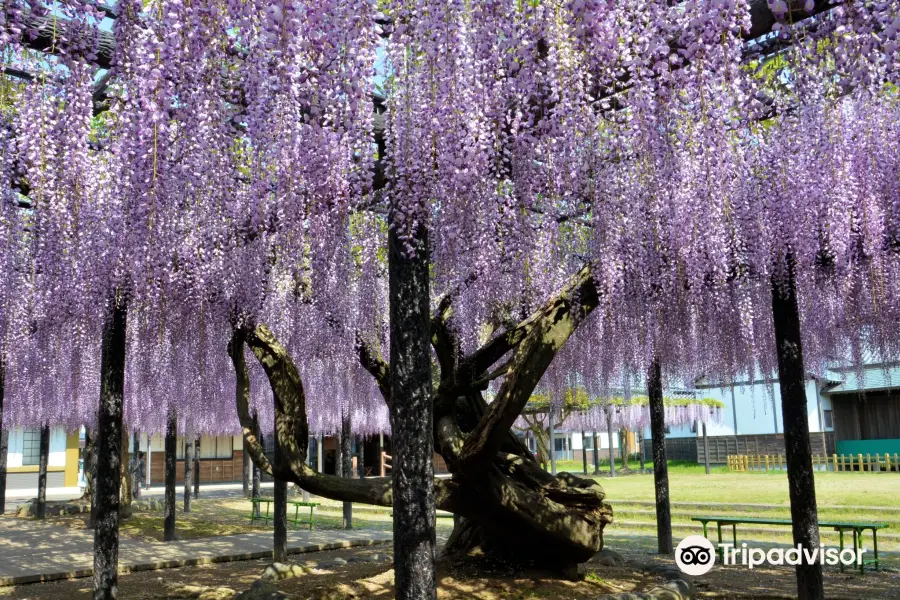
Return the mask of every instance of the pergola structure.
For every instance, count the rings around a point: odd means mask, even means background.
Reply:
[[[465,549],[505,530],[513,533],[503,541],[524,541],[556,558],[580,559],[602,546],[602,527],[612,515],[597,484],[548,476],[527,459],[528,453],[509,431],[559,350],[607,295],[600,274],[588,263],[556,294],[531,313],[505,323],[496,335],[467,353],[450,323],[455,307],[454,293],[443,295],[434,314],[429,314],[429,280],[428,231],[381,190],[406,183],[402,172],[388,168],[390,135],[382,100],[375,96],[372,140],[378,151],[368,197],[352,209],[387,212],[390,228],[387,258],[390,272],[390,365],[362,334],[354,345],[361,365],[373,375],[391,413],[396,459],[394,480],[338,481],[317,473],[304,464],[308,427],[303,383],[288,351],[265,324],[234,323],[230,353],[237,378],[236,402],[248,449],[261,467],[314,493],[345,500],[394,505],[398,597],[411,597],[433,585],[433,573],[423,566],[433,563],[433,504],[465,517],[451,542]],[[818,542],[803,379],[803,353],[793,254],[786,252],[786,270],[771,281],[772,313],[784,410],[795,541],[810,545]],[[114,297],[103,331],[101,377],[99,496],[118,496],[117,473],[126,345],[127,304]],[[830,1],[785,2],[750,1],[748,7],[749,22],[739,32],[744,60],[762,62],[784,51],[786,27],[815,29],[822,14],[837,9]],[[656,354],[646,368],[659,518],[659,550],[672,552],[664,439],[663,360]],[[278,453],[271,464],[262,453],[250,409],[250,379],[243,349],[252,349],[273,388]],[[114,539],[118,526],[111,505],[98,516],[96,578],[98,589],[115,589]],[[633,84],[628,72],[595,83],[593,111],[628,114],[627,92]],[[25,12],[26,44],[36,50],[54,52],[59,19]],[[596,206],[592,198],[583,198],[547,216],[556,223],[590,224]],[[798,567],[801,597],[822,597],[821,568]],[[97,31],[95,66],[112,68],[117,39],[107,32]],[[437,446],[455,477],[450,483],[432,482],[429,469],[432,445]],[[103,109],[108,76],[101,77],[93,93],[95,112]],[[399,29],[407,36],[409,23],[379,19],[385,36]],[[504,379],[493,402],[487,404],[482,393],[489,381]],[[431,348],[440,367],[440,385],[431,392]],[[539,60],[548,59],[547,41],[534,41]],[[5,74],[38,82],[40,77],[11,68]],[[673,40],[666,53],[691,52]],[[115,8],[97,6],[105,15],[117,17]],[[558,99],[540,98],[549,112]],[[486,516],[484,497],[497,500]],[[669,9],[675,14],[687,3],[672,2]],[[28,185],[16,180],[19,191],[27,197]],[[397,480],[408,482],[410,488],[397,487]],[[23,199],[20,206],[33,209],[33,204]],[[307,107],[313,119],[318,106]]]

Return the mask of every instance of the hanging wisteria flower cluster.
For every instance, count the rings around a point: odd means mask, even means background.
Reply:
[[[385,354],[387,213],[402,243],[428,230],[435,296],[451,292],[463,352],[534,310],[588,264],[601,300],[554,362],[542,386],[549,393],[576,384],[601,397],[658,358],[671,382],[775,370],[771,309],[772,292],[792,285],[799,297],[807,362],[813,371],[833,356],[859,361],[865,352],[896,358],[900,353],[896,324],[900,311],[900,107],[897,50],[900,11],[893,2],[727,0],[629,3],[609,0],[382,2],[325,0],[272,3],[257,0],[116,2],[113,31],[104,31],[96,5],[75,0],[47,3],[10,0],[0,12],[5,64],[31,74],[24,83],[4,74],[0,120],[0,353],[7,365],[7,400],[13,425],[50,420],[74,427],[95,420],[101,323],[112,302],[126,302],[129,314],[126,419],[131,427],[160,432],[170,409],[176,408],[182,427],[200,433],[237,431],[232,372],[225,350],[233,326],[268,324],[291,353],[304,376],[312,430],[328,433],[348,413],[361,434],[386,430],[388,415],[374,383],[360,368],[353,348],[359,336]],[[251,362],[253,403],[265,428],[271,421],[271,396],[263,373]],[[387,78],[373,80],[380,45]],[[775,22],[759,25],[758,14],[774,14]],[[52,61],[28,46],[53,50]],[[372,103],[375,84],[386,98]]]

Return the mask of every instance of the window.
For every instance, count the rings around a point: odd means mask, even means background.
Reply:
[[[560,452],[568,450],[568,438],[564,437],[558,437],[554,439],[554,445],[555,451]]]
[[[823,416],[824,424],[826,429],[833,429],[833,414],[832,410],[823,410]]]
[[[667,425],[666,427],[665,425],[664,433],[668,435],[669,434],[671,433],[670,428],[671,427]]]
[[[585,450],[589,450],[593,449],[593,436],[588,434],[583,435],[583,447]]]
[[[223,436],[219,437],[211,436],[201,436],[200,443],[200,459],[228,459],[232,458],[233,448],[233,438],[230,436]],[[183,460],[186,440],[180,437],[177,444],[177,452],[176,456],[177,460]],[[195,458],[197,450],[194,448]]]
[[[697,427],[697,421],[693,421],[691,424],[690,431],[692,433],[697,433],[698,428]]]
[[[23,443],[22,466],[40,465],[40,442],[41,432],[38,427],[37,429],[25,429],[23,432]]]

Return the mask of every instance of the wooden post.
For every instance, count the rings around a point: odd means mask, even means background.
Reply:
[[[200,483],[200,462],[201,450],[200,448],[201,436],[197,435],[195,440],[194,455],[194,477],[193,481],[194,489],[194,497],[195,499],[199,497]],[[214,452],[213,456],[215,456]]]
[[[36,518],[41,520],[45,519],[46,511],[46,501],[47,471],[49,456],[49,446],[50,430],[49,425],[45,422],[40,426],[39,457],[38,494],[36,508]]]
[[[251,467],[252,467],[249,453],[245,444],[244,443],[242,453],[242,485],[244,496],[249,498],[251,485]]]
[[[586,443],[587,438],[585,433],[582,429],[581,434],[582,443],[583,465],[583,474],[587,475],[588,473],[587,452]]]
[[[616,477],[616,471],[614,447],[614,441],[612,423],[612,407],[607,405],[607,426],[609,450],[608,454],[610,466],[610,477]]]
[[[661,369],[659,360],[655,358],[649,369],[648,376],[648,390],[653,450],[654,474],[657,524],[658,549],[660,554],[673,554],[673,549],[671,515],[665,437],[665,412],[662,391]]]
[[[599,461],[600,441],[598,433],[595,431],[592,433],[593,437],[593,454],[594,474],[596,475],[600,473],[599,465]]]
[[[434,600],[436,596],[435,560],[436,544],[435,520],[432,370],[430,295],[430,264],[428,250],[428,233],[423,219],[412,232],[396,221],[399,216],[398,207],[390,206],[388,213],[388,251],[391,397],[396,399],[389,407],[392,430],[392,465],[394,568],[395,600]],[[402,231],[409,231],[401,240]]]
[[[274,562],[283,563],[287,561],[287,482],[275,476],[274,481],[273,497],[274,503],[273,512],[273,558]],[[276,428],[274,438],[274,449],[273,464],[278,465],[283,459],[279,441],[279,436]]]
[[[645,454],[643,432],[643,427],[638,433],[638,440],[640,455],[640,468],[642,472],[645,470],[645,461],[646,463]]]
[[[385,477],[384,454],[384,438],[383,433],[379,433],[378,451],[379,461],[379,472],[381,477]]]
[[[7,469],[8,435],[7,429],[3,427],[3,409],[5,390],[5,362],[4,355],[0,352],[0,517],[5,513],[5,504]]]
[[[555,426],[553,416],[553,409],[551,405],[548,410],[549,440],[549,448],[551,468],[551,474],[556,475],[557,471],[555,453],[555,437],[554,428]]]
[[[132,481],[132,497],[135,499],[141,499],[141,489],[144,482],[140,481],[141,469],[138,468],[140,464],[140,432],[136,428],[132,433],[133,441],[132,456],[131,461],[132,465],[131,469],[134,474]],[[146,463],[143,474],[146,475]]]
[[[127,302],[116,294],[104,321],[101,346],[101,378],[100,403],[97,425],[97,448],[95,496],[96,500],[92,600],[113,600],[118,597],[118,586],[119,516],[121,485],[120,469],[122,444],[124,383],[126,354]]]
[[[350,415],[348,406],[346,414],[342,416],[341,439],[341,468],[342,476],[349,479],[353,478],[352,467],[352,439]],[[344,501],[343,504],[343,515],[342,524],[344,529],[352,529],[352,503]]]
[[[191,513],[191,500],[193,483],[194,440],[188,432],[184,439],[184,474],[183,513]]]
[[[324,472],[324,435],[320,434],[318,444],[317,465],[317,469],[320,474]]]
[[[173,407],[169,412],[165,440],[165,489],[164,493],[165,501],[164,541],[175,541],[176,510],[176,464],[177,442],[177,413]]]
[[[806,390],[806,371],[804,366],[799,312],[795,286],[793,258],[788,253],[784,263],[784,278],[780,281],[774,278],[771,283],[772,293],[772,310],[777,354],[779,386],[781,397],[790,499],[793,540],[795,546],[800,545],[808,551],[818,547],[820,542],[814,473],[810,461],[811,451]],[[802,561],[795,569],[797,580],[797,595],[800,600],[823,600],[825,596],[822,565],[818,563],[808,564]]]
[[[261,471],[257,464],[253,462],[252,467],[251,498],[261,498],[260,490],[261,486]],[[253,427],[254,435],[264,447],[264,439],[260,428],[258,411],[254,410],[253,415]],[[256,517],[261,516],[261,511],[259,503],[254,503],[253,507],[253,511]]]
[[[710,465],[709,446],[707,432],[707,427],[706,422],[702,422],[702,433],[703,437],[705,472],[708,476],[710,473]]]

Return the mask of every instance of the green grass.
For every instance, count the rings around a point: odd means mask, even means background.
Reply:
[[[707,476],[700,465],[699,469],[688,467],[670,469],[669,475],[671,502],[705,502],[729,504],[747,504],[756,503],[789,506],[789,497],[786,473],[739,473],[715,472]],[[900,476],[890,473],[847,473],[817,472],[815,476],[817,503],[823,506],[832,505],[870,507],[883,507],[896,506],[900,491]],[[606,491],[608,500],[613,503],[640,500],[654,500],[655,495],[652,475],[630,475],[616,478],[601,478],[601,484]]]

